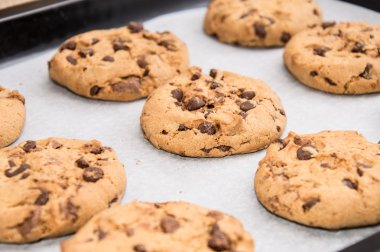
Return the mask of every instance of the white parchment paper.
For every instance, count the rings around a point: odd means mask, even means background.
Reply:
[[[96,101],[82,98],[51,82],[48,77],[47,62],[54,53],[55,48],[0,65],[0,84],[10,88],[17,89],[26,96],[27,119],[24,131],[18,142],[33,139],[43,139],[51,136],[71,138],[96,139],[115,149],[126,168],[128,179],[127,190],[123,202],[128,202],[134,199],[153,201],[184,200],[229,213],[240,219],[255,239],[256,251],[335,251],[351,244],[380,230],[380,226],[331,232],[302,226],[279,218],[269,213],[257,202],[253,188],[253,177],[259,161],[264,155],[266,151],[217,159],[198,159],[181,157],[155,149],[144,138],[140,130],[139,119],[144,100],[127,103]],[[380,94],[353,96],[330,95],[306,87],[297,82],[284,68],[282,58],[282,49],[253,49],[230,46],[218,42],[203,33],[202,26],[205,9],[195,9],[162,16],[145,23],[148,29],[161,31],[170,29],[188,44],[192,64],[202,66],[206,72],[212,67],[232,71],[263,80],[271,86],[279,95],[286,109],[288,120],[285,135],[291,130],[301,133],[312,133],[327,129],[344,130],[358,130],[370,140],[380,141]],[[333,0],[318,0],[328,20],[350,20],[380,23],[380,14],[360,7]],[[59,251],[59,242],[65,238],[51,239],[27,245],[0,245],[0,251]]]

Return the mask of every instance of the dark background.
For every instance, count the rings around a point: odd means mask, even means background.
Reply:
[[[63,39],[92,28],[99,28],[125,25],[126,16],[130,20],[143,21],[159,15],[183,9],[199,7],[207,5],[208,0],[42,0],[30,3],[7,9],[0,11],[0,63],[15,55],[17,56],[43,49],[49,47],[58,45]],[[345,1],[357,4],[380,12],[380,0],[343,0]]]

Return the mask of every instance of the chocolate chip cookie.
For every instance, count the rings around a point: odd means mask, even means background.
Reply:
[[[55,237],[74,232],[83,225],[95,214],[119,202],[124,193],[125,183],[125,177],[123,165],[119,162],[114,151],[110,148],[102,146],[98,141],[87,141],[56,138],[51,138],[44,140],[23,142],[16,147],[10,147],[0,150],[0,207],[1,211],[0,218],[0,242],[13,243],[26,243],[49,237]]]
[[[82,96],[95,99],[122,101],[128,101],[145,97],[156,88],[164,83],[175,75],[188,68],[188,57],[186,45],[171,32],[152,33],[144,29],[141,23],[132,22],[128,26],[116,29],[91,31],[71,38],[62,44],[59,50],[49,63],[49,69],[50,77],[59,84]]]
[[[294,133],[290,133],[287,138],[275,142],[268,148],[266,156],[260,163],[255,178],[255,188],[258,199],[267,210],[279,216],[305,225],[329,229],[338,229],[371,225],[380,223],[380,144],[368,142],[362,135],[353,131],[324,131],[319,133],[306,135],[298,135]]]
[[[259,46],[269,47],[276,46],[282,46],[288,42],[295,34],[309,27],[322,23],[322,13],[315,0],[214,0],[210,2],[204,23],[205,32],[217,37],[220,41],[231,44],[235,44],[254,47]]]
[[[233,73],[212,69],[209,74],[204,74],[200,68],[192,67],[189,71],[173,79],[167,84],[159,88],[149,96],[144,106],[141,118],[141,125],[146,138],[157,148],[181,155],[195,157],[220,157],[234,154],[254,152],[264,148],[281,135],[284,129],[286,122],[285,112],[277,95],[263,82]]]
[[[302,83],[310,87],[331,93],[342,94],[359,94],[380,92],[380,25],[372,25],[365,23],[343,23],[327,22],[315,28],[304,31],[296,35],[287,45],[285,49],[284,56],[285,63],[291,73]]]
[[[12,91],[8,90],[1,86],[0,87],[0,148],[7,146],[16,140],[20,135],[24,125],[25,119],[25,100],[23,96],[17,91]]]
[[[238,220],[222,212],[209,210],[199,206],[183,202],[151,203],[133,202],[128,204],[111,208],[95,216],[72,238],[63,242],[61,247],[63,252],[110,251],[133,251],[137,252],[154,251],[180,251],[184,252],[203,251],[230,251],[253,252],[253,240]]]

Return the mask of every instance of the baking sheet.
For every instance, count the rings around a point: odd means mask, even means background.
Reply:
[[[96,101],[82,98],[51,82],[48,77],[47,62],[54,53],[55,48],[0,65],[0,84],[9,88],[18,89],[26,96],[27,114],[26,126],[22,135],[18,142],[33,139],[40,139],[52,136],[69,138],[96,139],[115,149],[126,168],[128,179],[127,190],[123,202],[128,202],[134,199],[153,201],[184,200],[229,213],[240,219],[254,238],[257,251],[335,251],[351,244],[380,230],[380,226],[339,231],[326,231],[302,226],[279,218],[269,213],[257,202],[253,189],[253,177],[260,159],[265,155],[265,151],[249,154],[217,159],[203,159],[185,158],[157,150],[145,140],[140,129],[139,118],[143,106],[144,100],[127,103]],[[202,30],[202,25],[205,8],[163,15],[146,23],[147,28],[153,30],[172,30],[188,44],[192,64],[202,66],[206,72],[213,67],[231,71],[261,79],[270,85],[279,95],[287,112],[288,122],[284,136],[291,130],[301,133],[312,133],[327,129],[344,130],[358,130],[370,140],[376,142],[380,140],[380,94],[353,96],[332,95],[313,90],[298,83],[285,69],[282,62],[282,49],[252,49],[225,45],[205,35]],[[332,0],[319,1],[327,20],[353,20],[380,23],[380,14],[369,10],[345,3]],[[0,245],[0,251],[59,251],[59,242],[65,238],[51,239],[28,245]]]

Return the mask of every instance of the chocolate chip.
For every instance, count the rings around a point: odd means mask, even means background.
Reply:
[[[327,78],[324,78],[327,83],[332,86],[337,86],[337,85],[334,81],[329,78],[325,77]]]
[[[78,55],[82,58],[86,58],[87,56],[91,56],[90,57],[94,55],[94,50],[90,48],[83,48],[85,49],[81,49],[78,53]]]
[[[215,82],[212,82],[210,86],[210,89],[215,89],[219,87],[219,84]]]
[[[20,223],[15,226],[20,234],[24,237],[26,237],[31,231],[34,227],[38,226],[39,222],[40,214],[40,210],[38,209],[36,210],[31,212],[28,217],[27,217]]]
[[[365,53],[365,51],[364,47],[365,47],[364,43],[360,42],[355,42],[353,47],[351,51],[351,52],[356,53]]]
[[[357,173],[360,177],[363,176],[364,173],[363,172],[361,169],[357,168]]]
[[[355,183],[349,179],[346,178],[342,180],[342,182],[343,184],[351,189],[356,190],[358,189],[358,187],[357,183]]]
[[[71,56],[70,55],[66,57],[66,60],[73,65],[77,65],[77,60]]]
[[[164,41],[160,41],[158,44],[158,45],[166,48],[167,50],[172,51],[176,51],[177,49],[175,45],[174,46],[173,41],[167,40],[162,40]]]
[[[144,56],[139,56],[137,60],[137,63],[140,68],[146,68],[148,64],[147,60],[146,62],[146,57]]]
[[[92,43],[90,44],[94,45],[97,44],[100,40],[97,38],[92,38]]]
[[[96,155],[103,153],[104,149],[100,147],[95,147],[97,148],[94,148],[89,152]]]
[[[69,41],[65,43],[61,46],[60,51],[62,51],[66,49],[68,50],[72,50],[72,51],[76,49],[76,42],[72,41]]]
[[[280,132],[281,131],[281,127],[280,126],[276,126],[277,133],[278,132]]]
[[[314,55],[319,55],[317,56],[325,57],[325,53],[331,50],[329,47],[323,46],[318,46],[314,48],[313,51]]]
[[[103,178],[104,174],[103,170],[99,168],[91,167],[87,168],[85,168],[83,175],[83,179],[88,182],[95,182],[102,178]]]
[[[313,154],[310,152],[304,149],[304,148],[309,147],[313,147],[310,145],[305,145],[301,147],[297,150],[297,158],[300,160],[310,160],[312,158]]]
[[[8,163],[11,168],[16,166],[16,164],[13,160],[9,160]]]
[[[134,246],[133,249],[135,252],[147,252],[147,251],[144,245],[140,244],[138,244]]]
[[[111,56],[106,56],[102,58],[102,61],[109,62],[114,62],[114,58]]]
[[[205,147],[201,149],[200,150],[206,153],[210,153],[213,148],[207,148]]]
[[[212,218],[218,221],[222,220],[224,218],[224,214],[222,212],[214,210],[210,211],[207,215],[207,216]]]
[[[217,75],[217,70],[215,69],[211,69],[209,75],[213,78],[215,79]]]
[[[95,230],[95,232],[96,232],[98,236],[98,240],[103,240],[107,235],[107,233],[103,231],[103,230],[99,228],[100,229]]]
[[[317,9],[313,9],[313,14],[317,16],[319,16],[319,13]]]
[[[169,133],[165,130],[163,130],[162,129],[161,134],[166,135]]]
[[[240,108],[242,111],[246,112],[256,107],[255,106],[255,105],[248,101],[244,101],[246,102],[241,103]]]
[[[266,35],[265,25],[261,23],[254,23],[254,27],[255,33],[259,38],[263,39],[267,36]]]
[[[126,40],[121,38],[116,38],[118,39],[114,39],[112,43],[113,48],[115,52],[122,50],[125,50],[126,51],[130,49],[128,45],[125,44]]]
[[[371,79],[370,72],[373,67],[373,65],[371,64],[367,64],[364,70],[359,76],[365,79],[369,79],[367,80]]]
[[[178,131],[185,131],[190,129],[188,128],[183,124],[180,124],[178,128]]]
[[[130,77],[123,78],[123,80],[117,83],[111,85],[112,90],[116,92],[123,92],[128,91],[139,92],[139,91],[141,84],[141,80],[139,77],[133,76],[128,76]]]
[[[198,129],[201,133],[205,134],[212,135],[216,134],[217,130],[216,126],[215,126],[211,123],[207,121],[206,121],[199,124]]]
[[[310,77],[311,76],[313,77],[318,76],[318,72],[316,71],[311,71],[310,73]]]
[[[254,91],[244,91],[241,95],[240,93],[240,98],[241,98],[249,100],[253,99],[256,95]]]
[[[127,27],[128,27],[129,30],[133,33],[137,33],[143,30],[144,30],[143,24],[139,22],[130,22]]]
[[[336,24],[336,22],[335,21],[332,21],[328,22],[323,22],[321,26],[322,26],[323,30],[324,29],[335,26]]]
[[[163,217],[160,222],[160,226],[163,232],[166,233],[172,233],[176,231],[180,226],[180,224],[174,217],[168,216],[167,217]]]
[[[90,91],[90,95],[93,96],[97,95],[100,91],[101,89],[102,88],[96,85],[92,87],[91,87]]]
[[[192,111],[197,110],[205,106],[206,104],[204,100],[198,97],[192,97],[188,102],[186,106],[187,110]]]
[[[223,232],[220,229],[217,223],[212,226],[211,232],[210,233],[211,237],[208,241],[208,247],[214,250],[215,251],[219,251],[230,250],[231,248],[231,241],[227,235]]]
[[[78,214],[77,214],[80,207],[75,205],[71,202],[71,198],[70,197],[67,201],[66,205],[64,207],[60,205],[60,210],[65,214],[65,218],[70,221],[75,222],[78,220]]]
[[[247,119],[245,118],[249,115],[245,112],[241,112],[243,111],[239,112],[239,114],[243,119]]]
[[[191,82],[192,81],[198,80],[201,76],[201,73],[199,72],[197,72],[193,74],[191,78]]]
[[[288,144],[288,142],[287,142],[282,139],[277,139],[272,143],[280,144],[281,146],[279,150],[283,150]]]
[[[49,200],[49,192],[43,189],[40,189],[41,193],[37,198],[34,203],[35,205],[39,205],[41,206],[46,204]]]
[[[83,157],[79,159],[74,162],[76,163],[77,167],[82,168],[88,168],[89,166],[88,162],[87,162]]]
[[[21,148],[27,153],[29,153],[37,147],[36,142],[34,141],[27,141],[25,145]]]
[[[308,201],[302,205],[303,211],[306,212],[308,211],[314,206],[321,201],[320,200],[319,198],[315,198],[313,199],[312,199]]]
[[[282,34],[280,38],[281,42],[286,43],[291,39],[291,34],[287,32],[282,32]]]
[[[220,145],[216,147],[217,149],[223,152],[226,152],[228,151],[233,147],[224,145]]]
[[[172,97],[176,99],[179,103],[180,102],[182,101],[184,96],[183,92],[180,88],[176,88],[178,89],[175,89],[171,91]]]
[[[26,171],[26,170],[31,168],[31,166],[25,163],[24,163],[20,165],[20,167],[13,171],[12,170],[11,168],[5,170],[5,172],[4,172],[6,177],[13,177],[18,175]]]
[[[63,145],[60,143],[54,140],[52,142],[51,140],[51,145],[53,149],[60,149]]]

